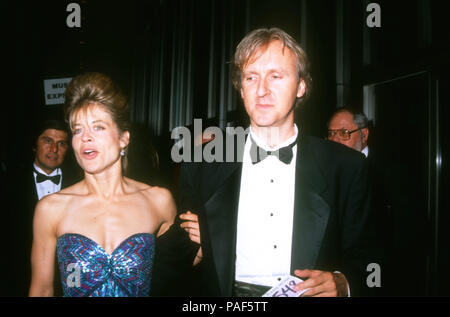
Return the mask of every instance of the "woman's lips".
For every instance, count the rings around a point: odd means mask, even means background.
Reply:
[[[88,159],[88,160],[95,159],[98,154],[99,153],[95,150],[91,149],[86,149],[81,152],[83,158]]]

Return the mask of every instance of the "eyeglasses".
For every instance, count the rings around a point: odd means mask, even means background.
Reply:
[[[345,141],[350,139],[351,134],[362,129],[363,128],[360,128],[350,131],[347,129],[329,130],[328,131],[328,139],[330,139],[334,137],[337,133],[338,138]]]

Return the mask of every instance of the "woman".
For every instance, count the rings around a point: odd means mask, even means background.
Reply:
[[[149,295],[154,252],[155,238],[165,233],[173,223],[176,213],[176,208],[169,190],[157,187],[151,187],[123,176],[123,168],[126,163],[126,151],[130,138],[128,122],[128,106],[125,97],[107,75],[96,73],[88,73],[74,78],[68,86],[66,92],[66,116],[73,134],[72,145],[78,163],[84,171],[84,180],[55,194],[45,197],[36,206],[33,229],[35,234],[32,249],[32,279],[29,296],[53,296],[54,257],[56,249],[64,294],[66,296],[145,296]]]

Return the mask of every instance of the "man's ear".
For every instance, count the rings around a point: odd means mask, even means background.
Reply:
[[[361,129],[361,130],[363,138],[363,143],[366,144],[367,144],[367,142],[369,134],[369,130],[368,128],[365,128]]]
[[[298,85],[297,98],[301,98],[306,92],[306,84],[304,80],[302,79],[300,79],[300,81]]]
[[[129,131],[127,130],[123,132],[122,133],[120,137],[120,147],[123,149],[127,147],[129,143],[130,135]]]

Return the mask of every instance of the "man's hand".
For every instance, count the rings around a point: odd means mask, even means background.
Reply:
[[[194,214],[189,211],[187,211],[187,212],[180,215],[180,219],[185,220],[180,225],[183,229],[187,231],[191,240],[192,241],[201,244],[200,232],[198,220],[198,215]],[[202,248],[200,247],[197,253],[193,263],[194,266],[198,264],[202,259],[203,255],[202,252]]]
[[[293,288],[298,291],[301,290],[309,289],[308,291],[302,294],[302,296],[321,297],[344,297],[348,296],[348,285],[347,281],[345,277],[342,273],[333,273],[324,271],[314,270],[295,270],[294,273],[297,276],[302,279],[306,279],[305,281],[298,284]]]
[[[185,220],[180,225],[184,230],[188,232],[190,239],[194,242],[201,244],[200,233],[199,225],[198,220],[198,215],[194,214],[189,211],[187,211],[187,212],[180,215],[180,219]]]

